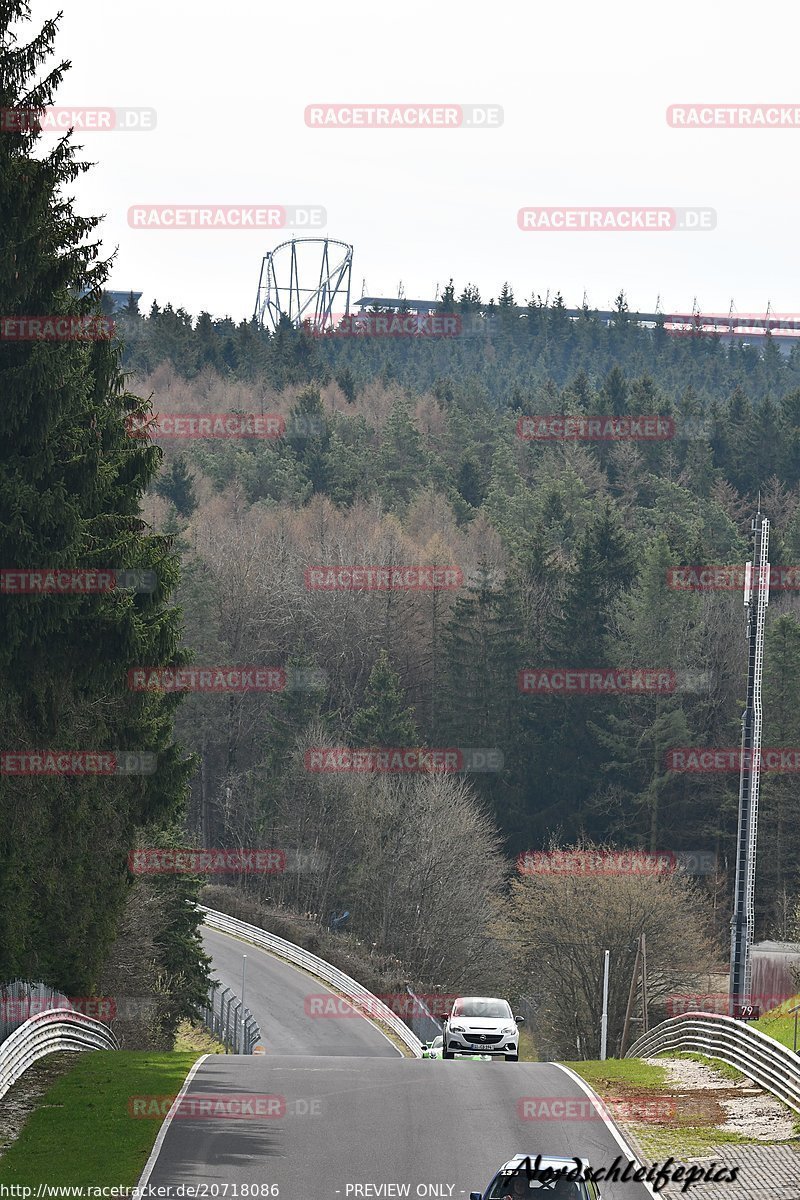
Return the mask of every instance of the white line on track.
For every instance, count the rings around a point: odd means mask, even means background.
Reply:
[[[614,1122],[608,1117],[604,1117],[608,1129],[627,1158],[638,1164],[640,1168],[646,1166],[633,1151],[633,1150],[626,1142],[623,1135]],[[582,1078],[569,1068],[559,1063],[552,1063],[568,1075],[584,1092],[591,1099],[598,1102],[601,1107],[598,1111],[604,1111],[606,1107],[601,1099]],[[651,1184],[645,1180],[640,1180],[641,1184],[647,1191],[650,1196],[657,1197],[658,1193],[654,1191]]]
[[[173,1117],[178,1110],[179,1106],[199,1068],[210,1055],[205,1053],[194,1064],[188,1074],[159,1131],[149,1158],[137,1185],[141,1192],[147,1185],[158,1158],[162,1146]]]

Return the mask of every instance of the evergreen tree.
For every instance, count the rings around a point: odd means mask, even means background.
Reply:
[[[657,535],[645,549],[638,578],[630,592],[622,595],[614,606],[619,628],[613,643],[613,655],[621,667],[660,669],[674,676],[674,686],[661,692],[622,697],[615,711],[599,717],[592,727],[608,754],[602,770],[631,799],[625,808],[609,814],[617,829],[637,838],[651,850],[667,848],[661,844],[662,829],[681,829],[691,836],[682,812],[679,820],[674,806],[681,800],[683,780],[678,781],[667,771],[665,757],[668,749],[692,744],[687,708],[696,697],[695,679],[708,677],[707,664],[697,661],[700,602],[697,594],[677,591],[667,587],[668,573],[677,559],[664,534]],[[674,808],[665,807],[670,797]]]
[[[345,366],[336,374],[336,381],[349,403],[354,403],[356,396],[356,383],[352,371],[349,366]]]
[[[377,465],[380,492],[387,506],[394,507],[398,502],[406,504],[413,493],[425,486],[428,481],[427,459],[420,434],[413,421],[406,402],[398,401],[393,408],[384,431],[378,456]]]
[[[441,695],[438,720],[438,737],[450,745],[501,751],[504,769],[469,776],[474,787],[485,797],[504,833],[517,838],[526,823],[520,810],[521,776],[524,759],[521,735],[522,709],[517,677],[522,663],[521,622],[516,588],[511,577],[499,583],[489,563],[484,560],[478,563],[476,579],[456,601],[444,632],[444,667],[440,681]]]
[[[445,313],[453,313],[455,309],[455,291],[452,277],[443,290],[440,300],[441,306],[441,311]]]
[[[328,486],[327,455],[330,439],[330,428],[318,387],[310,386],[302,391],[287,421],[285,443],[301,467],[312,486],[313,492],[324,492]]]
[[[586,669],[618,666],[611,652],[612,615],[614,603],[630,585],[635,571],[630,537],[624,532],[612,507],[607,503],[577,543],[574,567],[568,576],[560,614],[554,631],[555,653],[560,664],[568,668]],[[600,715],[614,709],[616,701],[612,694],[574,694],[540,698],[540,704],[546,707],[549,735],[544,752],[552,805],[560,804],[565,821],[573,821],[570,833],[584,832],[588,818],[584,808],[596,787],[603,756],[594,725]]]
[[[0,610],[0,745],[21,750],[146,751],[157,756],[154,773],[109,777],[97,774],[5,776],[0,794],[0,977],[42,978],[70,993],[89,994],[113,938],[128,886],[126,861],[140,825],[175,820],[182,807],[189,770],[172,741],[173,696],[130,691],[126,673],[137,666],[180,664],[178,614],[166,604],[179,572],[167,538],[150,535],[139,514],[142,495],[157,471],[160,452],[146,441],[128,436],[125,417],[145,411],[141,401],[125,392],[118,345],[109,340],[0,340],[0,388],[4,416],[0,429],[0,558],[5,569],[140,569],[152,572],[154,591],[4,595]],[[36,125],[0,137],[0,206],[4,234],[0,247],[0,313],[88,318],[97,313],[108,268],[93,237],[99,219],[76,215],[68,192],[88,166],[77,161],[69,136],[45,152]],[[48,21],[29,43],[20,40],[17,23],[29,19],[26,0],[0,3],[0,110],[49,106],[68,64],[56,64],[38,83],[36,76],[51,56],[58,22]]]
[[[393,668],[387,653],[383,649],[374,664],[368,680],[362,704],[354,713],[350,723],[355,744],[366,747],[371,746],[412,747],[420,744],[412,708],[406,706],[398,674]]]
[[[771,921],[778,917],[787,897],[797,896],[800,885],[800,836],[796,775],[777,772],[763,772],[761,779],[761,789],[758,858],[758,911]],[[775,748],[795,748],[800,746],[800,621],[795,613],[784,613],[767,628],[765,645],[763,746]],[[765,933],[772,933],[771,926],[758,921]]]
[[[185,456],[176,455],[168,472],[156,481],[155,489],[159,495],[171,501],[179,515],[183,517],[190,517],[197,507],[197,502],[194,490],[194,477],[189,470]]]

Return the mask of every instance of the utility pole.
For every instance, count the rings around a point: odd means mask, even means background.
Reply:
[[[247,955],[242,954],[242,973],[241,1011],[241,1053],[245,1054],[245,1023],[246,1019],[245,998],[246,970],[247,960]]]
[[[607,1055],[608,1000],[609,984],[609,967],[610,951],[605,949],[604,955],[603,991],[602,1004],[601,1029],[600,1060],[605,1062]]]
[[[642,932],[641,940],[642,981],[643,1033],[647,1033],[649,1029],[648,1000],[647,971],[646,940],[646,935]]]
[[[761,695],[766,608],[769,600],[770,565],[768,561],[769,520],[761,515],[760,510],[752,523],[754,542],[753,560],[745,567],[744,602],[747,613],[748,671],[746,706],[742,718],[742,728],[736,870],[733,913],[731,921],[731,950],[729,992],[729,1015],[733,1016],[747,998],[750,980],[749,954],[754,932],[754,896],[758,809],[761,759],[762,711]]]
[[[630,1023],[635,999],[637,979],[639,970],[641,950],[641,935],[637,943],[636,955],[631,980],[624,1021],[622,1036],[620,1046],[620,1057],[624,1057],[627,1044]]]

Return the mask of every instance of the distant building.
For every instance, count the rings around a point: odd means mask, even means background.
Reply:
[[[785,996],[792,996],[800,992],[800,987],[795,979],[795,973],[800,972],[800,944],[794,943],[770,941],[763,941],[752,944],[750,954],[751,979],[750,990],[757,1004],[759,997],[781,998]]]

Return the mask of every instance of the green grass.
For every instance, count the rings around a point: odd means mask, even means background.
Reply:
[[[748,1024],[778,1041],[788,1048],[793,1050],[795,1023],[794,1015],[789,1015],[789,1010],[800,1003],[800,994],[788,999],[756,1021],[748,1022]],[[800,1021],[798,1027],[798,1047],[800,1050]]]
[[[721,1144],[760,1144],[757,1139],[745,1137],[735,1133],[724,1131],[714,1126],[689,1126],[675,1125],[668,1128],[662,1128],[636,1123],[633,1127],[635,1135],[645,1155],[652,1160],[672,1156],[677,1159],[683,1161],[690,1157],[701,1157],[713,1151],[714,1147]]]
[[[794,1017],[767,1015],[754,1022],[748,1022],[748,1024],[778,1041],[791,1050],[793,1049],[794,1035]],[[800,1052],[800,1022],[798,1028],[798,1049]]]
[[[625,1059],[589,1060],[562,1064],[571,1069],[600,1091],[609,1085],[620,1084],[636,1087],[663,1088],[667,1083],[667,1068],[654,1066],[635,1058]]]
[[[694,1053],[684,1052],[657,1056],[665,1062],[664,1067],[649,1064],[639,1059],[576,1062],[565,1064],[588,1082],[605,1099],[610,1099],[615,1092],[626,1087],[639,1087],[670,1092],[666,1062],[672,1058],[683,1058],[699,1062],[712,1068],[733,1082],[740,1082],[745,1076],[729,1064]],[[699,1157],[712,1152],[714,1147],[721,1144],[764,1144],[757,1139],[722,1130],[715,1126],[681,1124],[679,1120],[671,1124],[669,1128],[639,1121],[620,1120],[620,1124],[628,1127],[644,1153],[651,1161],[671,1155],[680,1160],[690,1157]]]
[[[526,1029],[519,1028],[519,1060],[537,1062],[539,1058],[533,1037],[530,1031]]]
[[[161,1124],[161,1119],[134,1119],[128,1114],[128,1101],[133,1096],[175,1096],[198,1055],[194,1053],[156,1053],[128,1051],[97,1051],[75,1055],[75,1066],[47,1092],[36,1111],[29,1117],[18,1139],[0,1160],[0,1184],[28,1184],[132,1186],[136,1183],[147,1160]]]
[[[179,1024],[176,1034],[173,1050],[179,1052],[190,1053],[194,1052],[198,1056],[202,1054],[222,1054],[226,1053],[224,1045],[220,1042],[200,1023],[183,1020]]]

